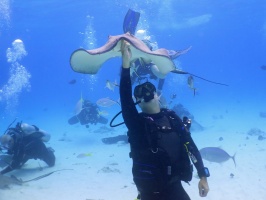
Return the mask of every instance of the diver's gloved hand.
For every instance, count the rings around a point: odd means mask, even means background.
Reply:
[[[189,132],[191,125],[191,119],[187,118],[189,117],[184,116],[183,119],[183,123],[184,125],[187,129]]]

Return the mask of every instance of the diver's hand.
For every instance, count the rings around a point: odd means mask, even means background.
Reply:
[[[208,184],[207,179],[206,177],[202,177],[199,182],[198,186],[199,190],[199,195],[202,197],[206,197],[209,191],[209,187]]]
[[[131,51],[129,47],[130,47],[130,45],[127,41],[123,40],[121,42],[121,48],[122,58],[122,62],[123,68],[130,68],[130,67]]]

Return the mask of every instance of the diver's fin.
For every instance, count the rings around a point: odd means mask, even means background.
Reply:
[[[72,117],[68,120],[68,124],[72,125],[78,123],[79,121],[78,117],[76,115]]]
[[[118,142],[121,142],[128,143],[128,136],[126,135],[118,135],[118,136],[103,138],[102,137],[102,142],[106,144],[114,144]]]
[[[135,34],[136,28],[139,20],[140,14],[139,12],[134,11],[130,9],[129,9],[124,19],[123,25],[123,29],[124,33],[127,33],[128,32],[133,35]]]

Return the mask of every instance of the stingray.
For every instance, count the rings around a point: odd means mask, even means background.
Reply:
[[[181,70],[176,68],[174,63],[171,58],[171,53],[166,49],[162,48],[152,51],[150,49],[144,42],[133,35],[129,33],[124,34],[115,36],[110,36],[106,44],[99,48],[91,50],[86,50],[81,48],[76,50],[71,54],[70,61],[71,68],[76,72],[86,74],[96,74],[104,63],[110,59],[116,57],[121,57],[121,41],[125,40],[130,43],[130,48],[132,56],[130,61],[132,62],[141,57],[146,64],[153,63],[158,67],[152,72],[156,73],[156,76],[163,79],[170,72],[178,74],[188,74],[209,82],[220,85],[229,86],[226,84],[211,81],[191,73],[187,72]],[[180,55],[184,54],[184,51],[180,51],[175,54],[176,58]]]
[[[96,74],[104,63],[108,60],[115,57],[121,57],[121,41],[124,40],[130,43],[130,49],[132,54],[131,61],[138,59],[136,58],[141,58],[146,62],[144,63],[149,63],[153,62],[159,68],[159,73],[164,76],[171,71],[175,70],[175,65],[168,54],[167,50],[163,48],[152,51],[148,48],[144,42],[137,38],[133,35],[128,33],[120,35],[114,36],[110,36],[106,44],[99,48],[91,50],[79,49],[75,50],[72,54],[70,58],[70,64],[73,70],[76,72],[87,74]]]
[[[9,188],[9,185],[23,185],[21,184],[33,181],[36,181],[46,177],[56,172],[62,171],[65,170],[74,170],[72,169],[59,169],[61,170],[56,170],[45,174],[34,178],[29,180],[23,181],[23,180],[16,177],[17,176],[12,175],[9,177],[10,176],[1,175],[0,173],[0,189],[4,189]]]

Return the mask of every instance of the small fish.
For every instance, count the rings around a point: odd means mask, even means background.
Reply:
[[[101,116],[108,116],[109,114],[107,111],[103,110],[99,111],[98,109],[98,115]]]
[[[108,88],[110,90],[114,91],[115,87],[119,87],[119,85],[115,82],[117,81],[113,82],[112,82],[108,80],[106,82],[106,88]]]
[[[190,75],[187,80],[188,86],[193,90],[194,94],[195,97],[196,92],[196,88],[194,86],[194,80],[193,76]]]
[[[80,113],[80,112],[83,108],[81,107],[83,107],[83,103],[84,101],[82,97],[81,97],[79,101],[78,99],[78,102],[76,104],[75,111],[74,111],[76,115]]]
[[[92,153],[82,153],[78,155],[77,158],[83,158],[92,156]]]
[[[83,108],[84,99],[83,98],[81,93],[81,98],[79,100],[76,104],[74,112],[76,115],[80,113]]]
[[[106,98],[102,98],[96,101],[96,103],[98,106],[105,107],[109,107],[115,104],[121,105],[120,104],[118,101],[113,100],[108,97]]]
[[[266,70],[266,65],[262,65],[260,68],[263,70]]]
[[[130,76],[132,77],[134,73],[137,77],[139,77],[138,72],[137,74],[138,69],[140,66],[141,65],[136,65],[134,61],[131,65],[130,70]]]
[[[207,160],[211,162],[222,163],[230,159],[231,158],[236,166],[235,158],[235,154],[234,156],[230,156],[227,152],[222,149],[218,147],[205,147],[200,150],[200,153],[203,159]]]
[[[76,79],[73,79],[68,82],[68,83],[73,85],[74,84],[77,82]]]

